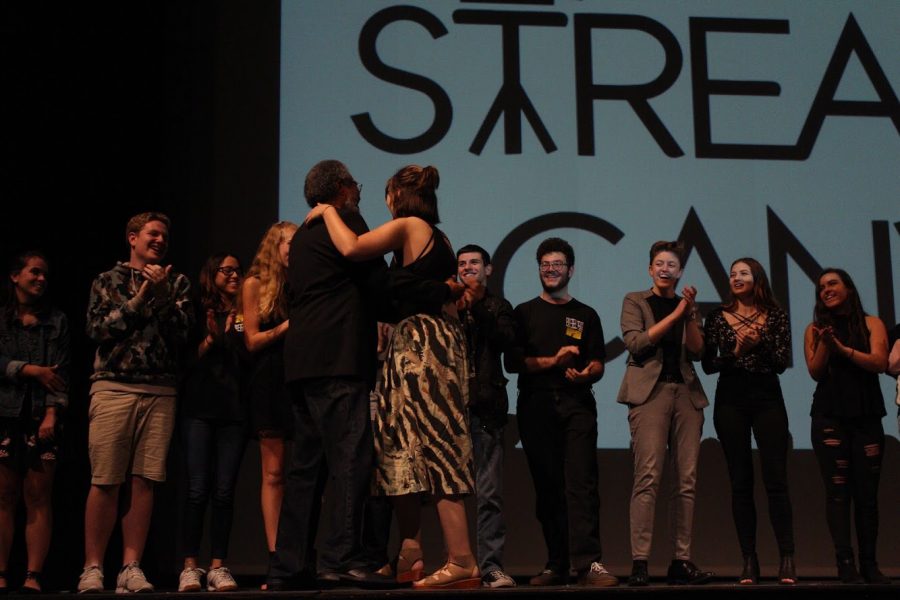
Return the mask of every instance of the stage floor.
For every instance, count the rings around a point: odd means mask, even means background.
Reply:
[[[625,585],[609,588],[587,588],[574,585],[542,587],[532,587],[522,582],[517,588],[460,590],[415,590],[408,588],[385,590],[372,590],[345,587],[319,590],[266,592],[250,588],[242,588],[235,592],[178,594],[175,590],[162,590],[149,594],[140,594],[144,600],[175,595],[226,597],[230,600],[256,600],[318,597],[324,600],[360,600],[403,599],[426,596],[430,598],[465,598],[472,600],[501,597],[510,600],[520,597],[529,599],[569,597],[587,600],[592,597],[613,597],[633,599],[656,597],[661,599],[690,594],[692,598],[723,599],[738,596],[743,600],[759,599],[773,600],[784,598],[795,600],[847,599],[896,600],[900,591],[900,581],[894,580],[894,585],[846,585],[833,580],[816,580],[802,581],[792,587],[768,582],[753,586],[744,586],[723,580],[717,580],[709,584],[698,586],[671,586],[660,581],[643,588],[633,588]],[[72,596],[72,591],[43,594],[43,597]],[[102,595],[113,594],[111,589]]]

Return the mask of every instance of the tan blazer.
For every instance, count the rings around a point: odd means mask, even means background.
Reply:
[[[648,331],[656,322],[651,308],[647,300],[653,295],[651,290],[628,293],[623,300],[620,322],[624,341],[629,354],[626,371],[617,398],[617,402],[632,405],[641,405],[647,401],[662,371],[663,359],[663,351],[661,346],[651,344]],[[709,405],[708,400],[697,377],[692,361],[699,360],[699,356],[688,352],[684,343],[684,324],[681,322],[676,325],[676,333],[682,338],[680,370],[685,383],[691,391],[691,401],[696,408],[701,409]]]

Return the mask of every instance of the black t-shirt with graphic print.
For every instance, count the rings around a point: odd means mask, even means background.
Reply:
[[[534,373],[525,372],[524,357],[539,357],[554,356],[561,347],[571,345],[579,347],[579,354],[573,366],[581,371],[593,359],[605,361],[606,356],[602,326],[599,316],[593,308],[574,299],[564,304],[552,304],[539,297],[516,306],[515,312],[518,324],[518,338],[515,350],[506,354],[508,369],[519,371],[518,384],[519,389],[565,389],[574,390],[591,388],[591,384],[570,382],[565,377],[563,367]]]

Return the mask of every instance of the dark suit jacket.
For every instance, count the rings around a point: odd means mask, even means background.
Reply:
[[[656,322],[653,312],[647,299],[653,295],[651,290],[628,293],[623,300],[621,316],[621,328],[626,347],[629,353],[626,371],[617,398],[617,402],[632,405],[640,405],[647,401],[661,373],[663,364],[663,351],[660,345],[651,344],[648,331]],[[682,338],[680,369],[685,383],[691,391],[691,400],[694,406],[699,409],[706,407],[709,403],[695,372],[692,361],[698,360],[701,353],[694,355],[688,352],[684,344],[684,324],[679,322],[676,326],[676,334]]]

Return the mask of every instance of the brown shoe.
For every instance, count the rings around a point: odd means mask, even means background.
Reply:
[[[613,587],[618,585],[619,581],[614,575],[610,574],[601,562],[596,561],[591,563],[590,567],[580,572],[578,578],[578,585],[592,587]]]
[[[452,562],[448,560],[448,562],[440,569],[425,578],[413,582],[413,589],[456,589],[481,588],[481,575],[477,565],[469,568]]]
[[[564,585],[565,582],[562,574],[550,568],[545,568],[543,571],[529,580],[529,585],[538,587],[549,586]]]
[[[424,564],[421,549],[408,548],[405,555],[401,552],[397,557],[395,563],[396,581],[402,584],[414,582],[423,578],[424,574]]]

